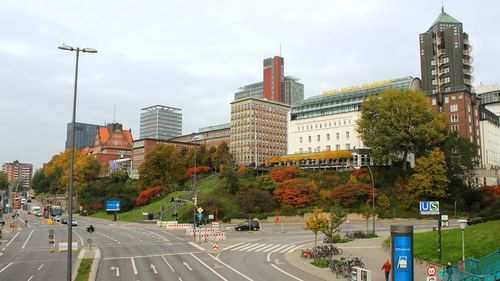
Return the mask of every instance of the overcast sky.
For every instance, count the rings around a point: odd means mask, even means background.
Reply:
[[[80,55],[77,122],[103,124],[116,121],[131,129],[134,138],[139,138],[139,120],[141,108],[157,104],[181,108],[183,115],[183,134],[195,132],[201,127],[230,122],[230,103],[238,87],[262,80],[262,60],[281,53],[285,60],[285,74],[300,78],[305,87],[305,98],[320,94],[325,90],[411,75],[420,78],[418,35],[429,28],[441,11],[441,0],[396,0],[254,1],[219,0],[161,1],[37,1],[1,0],[0,9],[0,163],[18,161],[34,164],[37,169],[55,154],[64,150],[67,123],[71,121],[75,63],[75,53],[56,49],[63,42],[75,47],[93,47],[100,53]],[[463,23],[472,40],[476,83],[492,84],[500,82],[500,30],[497,22],[500,1],[445,0],[445,11]]]

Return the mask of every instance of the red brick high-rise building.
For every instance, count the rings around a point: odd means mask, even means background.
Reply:
[[[10,182],[16,180],[21,180],[21,185],[24,190],[29,190],[31,183],[33,172],[33,165],[28,163],[21,163],[17,160],[13,161],[15,162],[9,163],[4,163],[2,166],[2,170],[6,173],[7,179]]]
[[[281,56],[276,56],[272,58],[268,58],[263,61],[263,97],[268,100],[273,101],[279,102],[283,102],[282,91],[283,91],[284,75],[284,60]]]

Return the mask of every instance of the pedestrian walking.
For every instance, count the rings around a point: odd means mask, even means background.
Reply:
[[[452,278],[453,270],[451,262],[448,262],[446,268],[447,279],[445,280],[449,281],[453,280]]]
[[[388,258],[385,263],[383,265],[381,269],[382,270],[384,271],[385,275],[385,281],[389,281],[389,276],[391,269],[391,264]]]

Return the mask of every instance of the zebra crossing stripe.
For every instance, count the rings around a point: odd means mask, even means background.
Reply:
[[[257,244],[253,245],[253,246],[249,248],[243,249],[240,251],[253,251],[258,248],[262,247],[263,244]]]
[[[244,251],[257,245],[258,245],[260,244],[248,243],[250,244],[246,244],[245,246],[238,249],[236,250],[240,251]]]
[[[291,245],[281,250],[280,253],[284,253],[291,249],[295,247],[295,245]]]
[[[277,248],[281,246],[279,243],[278,245],[276,245],[263,251],[264,252],[268,252]]]
[[[288,247],[290,245],[284,245],[282,246],[277,248],[272,251],[273,252],[279,252],[280,250],[284,250],[283,249]]]
[[[244,248],[248,247],[249,244],[248,244],[244,244],[240,246],[232,249],[233,250],[238,251]],[[252,244],[250,244],[250,245],[254,245]]]
[[[269,244],[260,244],[258,247],[251,249],[256,252],[260,250],[261,249],[265,248],[269,246]]]
[[[263,249],[267,249],[273,246],[273,244],[267,244],[266,246],[259,249],[254,252],[259,252],[265,250]]]

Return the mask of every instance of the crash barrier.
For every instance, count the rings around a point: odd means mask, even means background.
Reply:
[[[211,233],[203,234],[203,233],[198,236],[198,233],[196,238],[203,242],[224,241],[226,240],[226,233],[222,232],[217,232],[219,233]]]
[[[192,229],[193,225],[191,224],[185,224],[169,223],[165,225],[165,229],[168,230],[177,230]]]
[[[196,232],[197,235],[201,233],[203,234],[210,233],[215,233],[221,231],[217,228],[198,228],[193,231]],[[192,224],[190,229],[186,229],[186,235],[189,236],[193,236],[193,233]]]
[[[500,280],[500,250],[498,250],[481,259],[468,258],[464,263],[460,262],[448,269],[440,271],[440,275],[443,279],[441,280],[458,281],[466,280],[483,281],[487,281]]]

